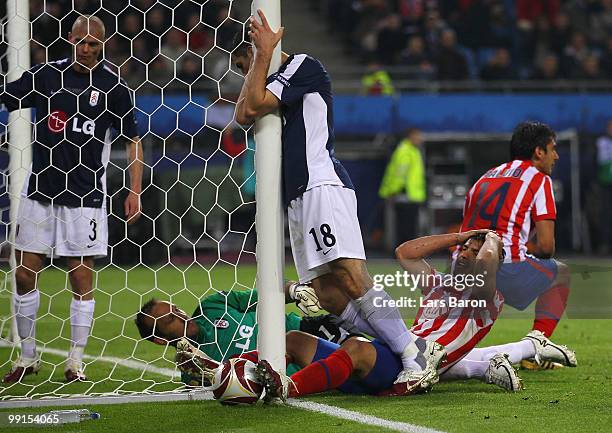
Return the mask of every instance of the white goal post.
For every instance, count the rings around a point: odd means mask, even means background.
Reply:
[[[283,290],[284,270],[284,216],[281,195],[281,120],[277,112],[265,116],[255,123],[256,156],[256,171],[257,181],[256,190],[257,212],[256,216],[257,242],[257,285],[259,293],[258,311],[259,335],[258,348],[260,357],[269,361],[277,371],[285,373],[285,299]],[[251,15],[257,16],[256,12],[259,8],[264,12],[271,27],[275,31],[280,27],[281,19],[280,0],[253,0]],[[269,75],[281,66],[281,41],[275,49],[270,66]]]

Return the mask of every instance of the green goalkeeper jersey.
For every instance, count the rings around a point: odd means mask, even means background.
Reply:
[[[196,309],[192,316],[200,330],[197,341],[200,345],[199,349],[215,360],[222,361],[247,351],[256,350],[258,328],[256,324],[256,306],[258,297],[256,290],[221,292],[204,298]],[[301,318],[292,312],[286,315],[285,327],[287,331],[300,329]]]

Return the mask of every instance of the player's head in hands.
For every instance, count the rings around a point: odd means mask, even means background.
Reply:
[[[470,238],[462,244],[453,269],[453,273],[458,275],[462,274],[463,275],[473,273],[476,258],[484,242],[485,238],[485,234],[480,234]]]
[[[142,338],[161,345],[169,344],[175,346],[178,340],[185,337],[191,338],[196,337],[199,331],[197,325],[189,317],[185,312],[172,303],[158,300],[154,298],[142,306],[136,317],[135,322],[140,334]]]
[[[556,148],[556,134],[549,126],[543,123],[532,121],[527,121],[519,124],[514,130],[510,146],[510,155],[512,160],[531,160],[536,168],[540,171],[548,175],[552,174],[552,169],[559,157]]]
[[[87,72],[96,66],[102,52],[105,39],[105,27],[103,23],[99,18],[92,15],[82,15],[76,19],[68,36],[68,40],[73,46],[73,57],[75,69],[80,72]]]
[[[471,237],[462,244],[453,267],[453,274],[458,275],[463,275],[474,274],[475,270],[476,260],[480,251],[484,244],[488,236],[492,236],[497,240],[498,244],[499,260],[503,262],[504,254],[503,245],[501,239],[493,231],[491,234],[485,233],[480,233]]]

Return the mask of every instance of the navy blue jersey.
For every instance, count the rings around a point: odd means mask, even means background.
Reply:
[[[334,156],[333,101],[330,76],[319,61],[305,54],[296,54],[289,57],[278,70],[267,79],[267,87],[280,101],[283,120],[282,141],[283,187],[285,205],[289,205],[290,201],[300,196],[307,190],[320,185],[327,184],[344,186],[353,189],[353,185],[348,174],[343,166]]]
[[[24,108],[36,108],[36,125],[32,148],[32,165],[27,186],[27,197],[38,201],[74,207],[103,207],[105,203],[105,169],[109,158],[112,130],[119,132],[125,139],[138,136],[131,92],[123,80],[108,66],[101,62],[89,73],[80,73],[73,69],[70,58],[58,61],[34,66],[17,80],[6,84],[0,91],[0,99],[9,111]]]

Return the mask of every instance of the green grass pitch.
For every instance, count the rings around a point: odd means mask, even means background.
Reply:
[[[589,319],[580,314],[572,314],[561,323],[554,336],[555,341],[567,344],[577,351],[579,368],[537,372],[520,371],[526,390],[516,394],[509,394],[493,386],[474,381],[440,383],[430,394],[405,398],[386,399],[364,396],[349,396],[333,393],[312,397],[308,400],[389,420],[424,426],[447,432],[608,432],[612,423],[612,350],[610,285],[612,273],[605,270],[612,262],[582,261],[573,266],[574,274],[570,306],[580,305],[581,310],[598,311],[600,319]],[[157,367],[173,368],[173,351],[140,340],[132,320],[139,304],[153,296],[173,301],[190,313],[199,297],[217,290],[240,289],[253,285],[255,270],[251,265],[230,266],[218,264],[211,269],[197,265],[189,268],[166,267],[154,269],[140,266],[126,271],[112,267],[98,271],[95,324],[88,346],[87,372],[92,383],[67,385],[63,383],[63,356],[45,353],[43,370],[36,376],[28,377],[24,383],[0,388],[0,433],[6,426],[4,414],[42,413],[52,409],[3,409],[1,401],[16,395],[38,397],[43,395],[94,394],[113,391],[119,394],[135,391],[165,391],[179,388],[180,384],[167,376],[114,365],[105,359],[111,357],[151,363]],[[271,432],[390,431],[385,429],[290,407],[265,407],[260,404],[254,407],[238,408],[224,407],[213,401],[196,402],[150,403],[86,406],[102,414],[102,420],[48,428],[8,427],[10,431],[62,432],[66,431],[119,432],[143,431],[220,432]],[[49,348],[64,351],[68,349],[69,325],[67,319],[70,296],[63,271],[52,269],[42,274],[40,285],[43,293],[36,337]],[[481,345],[499,344],[519,340],[530,328],[532,312],[517,314],[507,307],[501,318]],[[7,371],[17,352],[4,346],[0,351],[0,368]],[[9,307],[8,292],[0,290],[0,316],[7,316]],[[390,272],[389,265],[370,266],[371,272]],[[288,277],[294,275],[293,269],[288,269]]]

